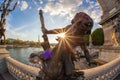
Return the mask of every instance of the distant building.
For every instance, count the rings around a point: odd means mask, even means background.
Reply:
[[[116,45],[116,40],[113,39],[115,39],[113,35],[113,34],[115,30],[114,28],[115,24],[114,21],[117,20],[115,19],[119,17],[120,19],[119,14],[120,16],[120,0],[97,0],[100,5],[103,12],[103,16],[102,14],[101,19],[100,25],[102,25],[104,32],[104,45],[108,46],[112,46]]]

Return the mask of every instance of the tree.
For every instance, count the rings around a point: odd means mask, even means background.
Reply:
[[[17,39],[13,41],[13,44],[22,44],[24,42],[22,40],[18,39]]]
[[[104,43],[104,36],[103,29],[101,28],[97,28],[97,29],[93,31],[92,36],[92,41],[93,45],[103,45]]]
[[[8,39],[6,39],[5,43],[6,41],[6,44],[12,44],[12,41]]]

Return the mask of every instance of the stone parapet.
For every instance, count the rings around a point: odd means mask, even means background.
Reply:
[[[7,63],[8,70],[11,75],[14,76],[14,78],[16,78],[17,80],[37,80],[37,78],[39,76],[39,72],[41,71],[39,68],[33,67],[22,63],[10,57],[8,57],[6,58],[6,63]],[[41,78],[42,76],[40,76]],[[41,75],[42,75],[42,74]]]
[[[117,56],[119,57],[111,61],[110,62],[98,67],[93,68],[84,70],[82,70],[84,73],[84,80],[114,80],[116,76],[118,76],[120,73],[120,56]]]
[[[6,62],[5,57],[8,57],[9,56],[9,52],[6,50],[6,46],[4,45],[0,45],[0,74],[2,74],[6,72],[7,70]]]

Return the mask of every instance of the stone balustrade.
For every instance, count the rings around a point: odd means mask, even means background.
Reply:
[[[115,59],[106,64],[104,64],[104,65],[93,68],[82,70],[82,72],[83,70],[85,74],[84,75],[84,80],[113,80],[119,73],[120,75],[120,57],[119,57]],[[36,78],[39,74],[40,69],[38,68],[27,65],[15,60],[16,59],[14,59],[10,57],[6,57],[6,61],[8,69],[9,72],[18,80],[36,80]]]
[[[104,64],[104,65],[89,69],[83,70],[81,71],[84,71],[85,74],[84,75],[85,79],[83,80],[113,80],[119,73],[120,75],[120,57],[119,57],[115,59],[106,64]]]
[[[6,57],[6,61],[8,70],[10,73],[11,74],[18,80],[36,80],[36,78],[39,74],[40,69],[35,67],[30,66],[22,63],[10,57]]]
[[[3,45],[0,45],[0,74],[2,74],[6,72],[7,70],[5,59],[5,57],[11,56],[9,54],[9,52],[4,48],[7,46]]]

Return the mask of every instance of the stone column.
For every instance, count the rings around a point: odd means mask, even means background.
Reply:
[[[6,60],[5,62],[5,57],[8,57],[9,56],[9,52],[6,50],[6,46],[4,45],[0,45],[0,74],[2,74],[6,72],[7,71]]]

